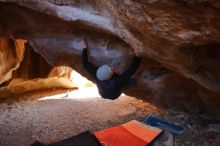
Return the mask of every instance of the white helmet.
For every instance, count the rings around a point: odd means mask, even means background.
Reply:
[[[110,66],[106,65],[103,65],[99,67],[96,72],[96,75],[99,80],[102,81],[110,79],[113,74],[113,73]]]

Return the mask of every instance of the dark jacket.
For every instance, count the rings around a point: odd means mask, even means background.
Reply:
[[[132,62],[129,68],[122,73],[121,75],[114,73],[112,76],[109,80],[101,81],[97,79],[96,74],[98,67],[94,66],[93,64],[89,63],[87,53],[87,48],[83,49],[83,54],[82,52],[83,57],[82,58],[83,64],[85,68],[96,80],[95,82],[96,82],[99,93],[102,97],[107,99],[111,99],[113,100],[117,98],[121,95],[123,87],[128,83],[131,77],[136,71],[139,66],[140,62],[140,58],[136,56],[134,57]]]

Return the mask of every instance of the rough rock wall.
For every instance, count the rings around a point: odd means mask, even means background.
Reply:
[[[30,47],[32,46],[27,45],[26,40],[18,39],[0,38],[0,84],[4,83],[5,82],[10,81],[10,79],[17,78],[30,79],[42,77],[47,77],[49,73],[52,68],[52,66],[47,63],[42,56],[33,51],[34,50]]]
[[[82,74],[92,79],[85,71],[82,67],[79,46],[79,42],[83,37],[87,38],[90,49],[90,61],[98,66],[105,63],[116,65],[116,72],[121,73],[129,64],[134,53],[142,55],[142,64],[136,75],[138,82],[128,93],[129,94],[144,98],[158,104],[162,104],[172,108],[178,107],[182,109],[186,107],[189,111],[202,113],[207,109],[210,111],[220,111],[218,107],[220,103],[219,97],[220,93],[220,71],[218,66],[220,65],[220,53],[219,49],[220,45],[220,4],[218,0],[208,0],[204,1],[196,0],[189,1],[181,0],[165,0],[161,1],[153,0],[92,0],[74,1],[64,0],[57,1],[53,0],[47,1],[23,1],[16,0],[4,1],[0,5],[0,36],[10,36],[27,39],[34,49],[39,53],[52,65],[67,65],[73,67]],[[14,23],[15,21],[23,23]]]
[[[25,49],[24,45],[26,41],[25,40],[15,39],[0,38],[0,84],[1,84],[10,79],[11,77],[12,79],[12,74],[14,70],[18,69],[23,58],[24,53]]]
[[[53,67],[47,63],[43,57],[35,52],[31,46],[27,43],[26,42],[24,56],[22,61],[20,64],[19,68],[13,72],[12,78],[21,78],[25,80],[37,78],[46,78]]]

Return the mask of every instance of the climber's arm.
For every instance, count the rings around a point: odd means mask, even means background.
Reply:
[[[121,74],[119,79],[121,83],[123,83],[129,79],[130,77],[131,79],[131,76],[135,73],[138,68],[140,64],[141,59],[140,58],[140,57],[135,56],[133,59],[132,63],[131,64],[127,70],[124,70],[126,71],[122,74]]]
[[[82,56],[82,60],[84,68],[95,78],[96,78],[96,73],[97,67],[90,63],[89,64],[87,52],[87,48],[83,48]]]

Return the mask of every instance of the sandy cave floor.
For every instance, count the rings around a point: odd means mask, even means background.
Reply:
[[[205,120],[185,113],[169,112],[163,109],[159,109],[148,103],[133,97],[126,96],[122,96],[118,99],[113,101],[103,99],[98,96],[96,88],[92,87],[86,88],[72,91],[54,90],[50,91],[51,96],[44,97],[49,93],[43,92],[36,92],[32,94],[22,95],[20,98],[11,100],[5,100],[0,102],[0,146],[27,146],[37,140],[43,143],[47,144],[67,138],[87,130],[94,131],[118,125],[134,119],[141,120],[145,117],[151,115],[162,118],[174,123],[182,125],[186,128],[186,132],[181,135],[172,135],[169,132],[165,139],[158,140],[159,144],[161,143],[171,145],[173,144],[177,146],[181,145],[185,146],[220,146],[220,122],[215,120]],[[59,95],[52,96],[55,92]]]

